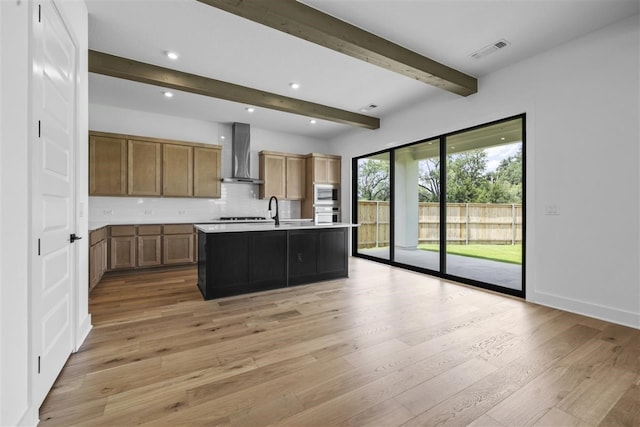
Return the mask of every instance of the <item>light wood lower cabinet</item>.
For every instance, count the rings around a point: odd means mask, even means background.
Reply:
[[[195,261],[194,234],[178,234],[176,235],[167,235],[163,236],[163,240],[164,250],[162,262],[166,265],[171,264],[177,264],[192,263]]]
[[[126,269],[136,267],[136,236],[119,236],[117,237],[111,237],[109,240],[110,253],[109,264],[109,270]]]
[[[138,245],[137,250],[137,266],[140,267],[157,266],[162,264],[161,250],[162,238],[160,235],[153,235],[149,236],[138,236],[137,241]]]
[[[89,289],[93,289],[101,279],[107,270],[107,247],[106,228],[101,228],[90,233],[89,262]]]
[[[99,235],[92,231],[89,252],[89,281],[91,287],[95,286],[106,271],[131,269],[183,264],[192,264],[196,262],[195,249],[195,231],[192,224],[152,224],[147,225],[121,225],[104,227]]]

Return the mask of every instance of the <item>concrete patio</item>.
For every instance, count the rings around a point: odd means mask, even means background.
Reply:
[[[457,255],[447,254],[447,273],[453,275],[518,290],[522,290],[522,269],[520,265]],[[437,271],[439,270],[439,253],[417,249],[410,250],[395,248],[395,262]],[[360,249],[358,253],[388,260],[389,256],[389,247],[378,248]]]

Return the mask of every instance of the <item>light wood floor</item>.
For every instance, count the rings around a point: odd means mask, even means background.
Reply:
[[[350,279],[204,302],[196,288],[196,268],[106,277],[91,294],[90,307],[95,327],[78,353],[72,355],[39,413],[42,426],[96,425],[237,426],[287,425],[292,426],[418,426],[523,426],[527,425],[640,426],[640,331],[510,298],[358,259],[351,259]]]

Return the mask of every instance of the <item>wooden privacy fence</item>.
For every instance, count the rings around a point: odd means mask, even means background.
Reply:
[[[453,244],[522,244],[522,204],[488,204],[466,203],[447,203],[447,242]],[[390,215],[389,202],[379,201],[358,201],[358,221],[361,225],[358,229],[358,248],[367,248],[389,245],[390,227]],[[438,243],[440,239],[440,203],[420,202],[418,206],[418,223],[417,230],[419,243]],[[403,210],[400,215],[396,214],[396,221],[408,221]]]

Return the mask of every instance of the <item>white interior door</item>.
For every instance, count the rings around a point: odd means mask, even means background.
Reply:
[[[34,247],[32,260],[33,346],[35,360],[34,387],[35,406],[40,406],[73,349],[73,294],[75,262],[75,251],[69,236],[75,231],[74,187],[75,113],[76,46],[53,2],[44,0],[40,5],[34,4],[33,45],[33,89],[32,96],[34,131],[32,141],[33,168],[32,173],[32,235]]]

